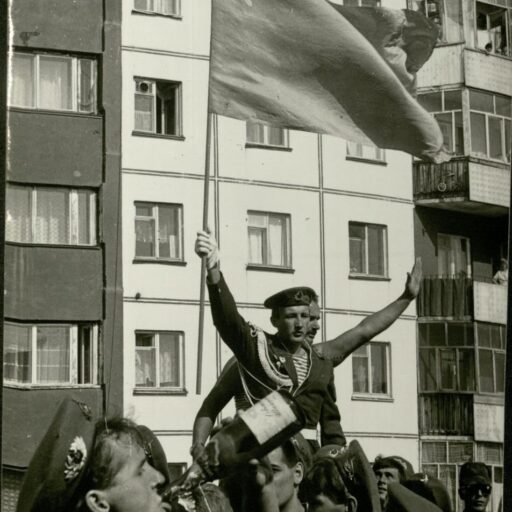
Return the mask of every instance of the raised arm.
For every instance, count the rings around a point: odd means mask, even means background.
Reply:
[[[217,381],[203,402],[201,407],[198,412],[194,421],[192,445],[190,452],[194,460],[203,452],[204,446],[212,430],[215,420],[219,414],[235,394],[238,388],[239,380],[238,368],[236,364],[236,360],[232,358],[225,365]]]
[[[344,333],[332,340],[317,345],[316,348],[323,356],[332,360],[334,367],[342,363],[351,353],[394,323],[394,322],[417,296],[419,292],[422,273],[422,262],[418,257],[410,273],[408,273],[404,291],[398,298],[381,310],[367,317],[355,327]]]

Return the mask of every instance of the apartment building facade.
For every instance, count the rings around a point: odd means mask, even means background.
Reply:
[[[287,130],[207,114],[210,7],[197,0],[123,0],[123,173],[124,411],[155,430],[165,449],[173,474],[179,474],[188,462],[194,416],[230,354],[216,334],[206,305],[201,392],[196,393],[200,272],[200,262],[192,250],[197,230],[201,228],[205,164],[206,122],[211,123],[209,222],[220,244],[222,269],[243,316],[270,331],[269,311],[261,307],[264,299],[277,290],[294,285],[310,285],[319,293],[322,316],[321,338],[325,340],[343,332],[400,295],[414,258],[411,156],[402,153],[378,149],[327,136]],[[392,327],[356,353],[335,372],[343,426],[349,438],[359,438],[370,459],[383,452],[401,454],[418,466],[418,429],[415,411],[417,406],[415,327],[415,310],[412,305]],[[234,412],[231,405],[224,415]]]
[[[441,26],[440,39],[432,57],[418,75],[419,101],[438,119],[447,145],[454,155],[451,161],[438,165],[417,161],[413,164],[416,255],[423,257],[425,278],[418,303],[419,399],[420,459],[424,471],[445,481],[458,511],[463,506],[457,498],[458,468],[467,460],[483,461],[492,468],[493,480],[492,510],[497,510],[502,491],[507,286],[497,273],[502,258],[508,259],[508,210],[510,206],[510,136],[512,81],[512,63],[510,49],[512,3],[474,0],[448,1],[427,0],[411,3],[411,7],[419,9]]]
[[[118,355],[122,352],[122,321],[120,207],[120,98],[118,93],[121,82],[120,57],[120,6],[116,2],[96,0],[86,2],[13,0],[10,4],[10,48],[6,206],[5,283],[2,496],[2,511],[14,510],[23,474],[61,399],[68,394],[88,403],[95,414],[122,412],[122,362]]]

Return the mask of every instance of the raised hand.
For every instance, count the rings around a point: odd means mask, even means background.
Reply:
[[[195,251],[198,256],[206,258],[207,269],[212,269],[218,264],[219,260],[219,255],[218,246],[215,238],[209,229],[205,231],[198,231],[195,244]]]
[[[420,288],[422,276],[422,260],[418,256],[410,273],[407,273],[407,278],[405,286],[404,294],[408,299],[413,300],[418,296]]]

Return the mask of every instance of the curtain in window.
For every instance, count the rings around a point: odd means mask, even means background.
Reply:
[[[151,10],[151,7],[153,3],[152,0],[135,0],[134,3],[134,9],[139,10]]]
[[[160,0],[162,5],[161,6],[161,12],[164,14],[176,14],[178,11],[178,4],[179,0]]]
[[[41,56],[39,60],[40,67],[39,80],[39,107],[54,110],[68,110],[72,109],[72,60],[68,58],[45,57]]]
[[[266,215],[258,214],[248,214],[248,221],[249,255],[249,262],[256,264],[264,264],[268,263],[266,259],[267,255],[267,243],[266,239],[267,223],[267,219]],[[248,122],[246,126],[250,126]]]
[[[91,214],[90,203],[92,194],[87,191],[80,190],[77,192],[78,198],[78,243],[81,244],[86,245],[94,243],[94,233],[91,233],[92,226],[90,224]]]
[[[268,233],[268,249],[269,263],[272,265],[287,266],[287,254],[286,231],[286,219],[282,217],[270,216],[269,218]]]
[[[452,152],[454,148],[453,134],[452,123],[452,113],[450,112],[448,113],[438,113],[434,115],[435,119],[437,120],[441,130],[443,136],[443,140],[446,147]]]
[[[10,96],[9,100],[9,104],[13,106],[26,107],[34,107],[34,78],[33,69],[34,57],[30,55],[14,54],[12,60],[12,80],[9,89]]]
[[[470,113],[471,131],[471,144],[472,152],[486,156],[487,154],[487,139],[486,130],[485,115],[472,112]]]
[[[356,393],[369,393],[369,364],[367,350],[367,346],[364,346],[354,352],[352,359],[353,381],[353,391]]]
[[[156,376],[155,353],[155,348],[146,348],[142,349],[136,349],[136,387],[152,387],[156,386]]]
[[[263,144],[265,143],[264,134],[264,124],[248,121],[247,120],[246,127],[246,135],[247,141],[252,143]]]
[[[4,379],[19,382],[30,382],[31,378],[30,370],[31,356],[31,326],[14,325],[5,323],[4,326]]]
[[[279,127],[269,126],[267,127],[268,133],[269,144],[279,146],[283,146],[285,145],[284,134],[284,129]]]
[[[349,239],[350,261],[350,272],[355,273],[362,273],[366,272],[365,240],[365,228],[361,225],[349,224]]]
[[[179,235],[179,212],[177,208],[173,207],[160,205],[158,209],[159,217],[159,257],[164,258],[180,258]]]
[[[95,96],[96,84],[95,65],[94,61],[87,59],[80,59],[79,62],[80,71],[79,80],[79,112],[95,112]]]
[[[135,94],[135,128],[136,130],[152,132],[155,130],[154,125],[154,97],[149,95]]]
[[[135,223],[136,247],[136,256],[149,257],[156,256],[155,251],[155,219],[136,219]]]
[[[5,231],[6,240],[17,242],[31,242],[31,235],[30,200],[32,189],[28,187],[7,186],[6,201],[6,233]]]
[[[460,0],[446,0],[442,3],[444,12],[443,20],[444,26],[444,40],[448,42],[458,42],[462,40],[461,27],[462,29],[461,10]]]
[[[60,383],[70,382],[70,335],[68,326],[59,327],[55,326],[49,327],[43,327],[39,326],[37,329],[37,382],[42,383],[49,383],[53,382]]]
[[[489,158],[504,160],[505,156],[503,152],[502,137],[502,122],[501,118],[490,116],[488,117],[489,131]]]
[[[368,235],[368,272],[372,275],[385,275],[384,244],[384,233],[382,227],[373,226],[369,225],[367,229]]]
[[[382,344],[370,344],[371,355],[372,377],[372,393],[381,394],[388,394],[387,373],[386,346]]]
[[[68,198],[68,191],[61,189],[37,189],[37,202],[35,224],[34,242],[48,244],[69,244]]]
[[[180,351],[179,336],[171,333],[160,333],[160,387],[179,387],[180,383]]]
[[[479,366],[480,388],[480,392],[494,392],[494,383],[493,360],[493,354],[491,350],[479,350]]]

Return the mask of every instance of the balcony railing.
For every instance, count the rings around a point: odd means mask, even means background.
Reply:
[[[464,436],[473,435],[474,427],[473,398],[473,394],[459,394],[438,393],[434,394],[421,394],[419,397],[419,407],[420,435],[453,435]]]
[[[418,317],[447,317],[462,318],[472,316],[473,310],[473,280],[465,276],[448,277],[444,276],[427,276],[423,278],[417,302]]]
[[[440,164],[436,164],[418,161],[414,163],[414,177],[413,186],[414,200],[441,199],[459,198],[464,199],[468,199],[469,191],[469,185],[468,162],[467,158],[459,158]]]

